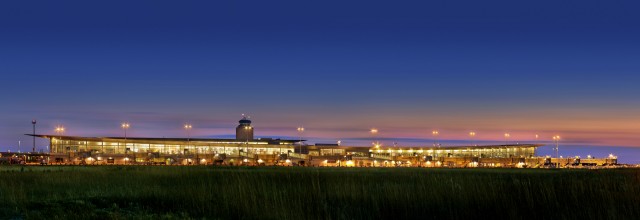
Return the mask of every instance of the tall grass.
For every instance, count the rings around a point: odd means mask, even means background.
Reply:
[[[382,168],[316,168],[276,167],[182,167],[114,166],[79,167],[24,167],[0,167],[0,214],[9,218],[39,219],[43,218],[64,219],[149,219],[168,218],[245,219],[401,219],[420,217],[431,219],[476,219],[484,217],[504,219],[637,219],[640,215],[640,170],[632,169],[610,170],[468,169]]]

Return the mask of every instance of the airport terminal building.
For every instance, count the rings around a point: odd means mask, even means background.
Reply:
[[[236,166],[240,165],[259,166],[329,166],[352,167],[463,167],[536,167],[552,164],[561,164],[566,165],[575,164],[577,158],[544,158],[535,156],[536,148],[543,145],[533,144],[434,147],[369,147],[343,146],[335,144],[325,144],[305,145],[303,140],[288,140],[265,138],[254,138],[254,128],[248,118],[242,118],[236,128],[236,139],[168,138],[83,137],[73,136],[37,135],[34,136],[48,139],[50,143],[49,164],[126,165],[223,165]],[[616,164],[615,160],[582,160],[578,159],[577,163],[595,165]]]

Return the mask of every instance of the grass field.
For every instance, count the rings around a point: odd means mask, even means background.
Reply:
[[[360,168],[249,167],[153,167],[149,166],[41,167],[0,167],[0,215],[7,218],[22,219],[202,219],[401,219],[417,217],[432,219],[480,219],[485,216],[500,219],[637,219],[640,215],[640,169],[600,170],[489,169]]]

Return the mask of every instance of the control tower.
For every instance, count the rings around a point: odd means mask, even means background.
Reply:
[[[239,121],[239,125],[236,128],[236,140],[243,141],[250,141],[254,139],[253,128],[251,125],[251,121],[249,120],[247,116],[243,116],[243,118]]]

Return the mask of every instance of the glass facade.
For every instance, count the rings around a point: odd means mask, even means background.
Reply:
[[[57,137],[41,136],[50,139],[51,160],[61,163],[84,164],[210,164],[217,163],[231,165],[290,165],[295,164],[316,166],[462,166],[466,167],[490,164],[510,164],[527,163],[517,159],[535,158],[535,149],[540,145],[508,145],[428,148],[409,147],[361,147],[330,145],[298,145],[296,141],[273,139],[242,141],[234,139],[209,139],[121,138],[70,137]]]
[[[521,146],[515,145],[513,146],[485,146],[465,148],[444,149],[432,148],[420,148],[416,149],[410,148],[388,148],[384,149],[380,148],[372,148],[368,151],[378,155],[391,156],[414,156],[418,155],[438,157],[469,157],[492,158],[528,157],[534,157],[536,146],[530,145]]]
[[[173,155],[196,154],[216,154],[237,155],[244,153],[259,155],[272,155],[285,154],[294,151],[294,145],[288,142],[284,143],[273,143],[256,141],[244,142],[238,142],[234,140],[222,141],[180,141],[170,140],[166,141],[149,139],[150,140],[138,139],[134,140],[116,139],[109,139],[85,138],[75,137],[67,139],[66,138],[51,138],[50,149],[52,154],[57,154],[80,153],[87,152],[99,154],[123,154],[146,153],[155,153]]]

